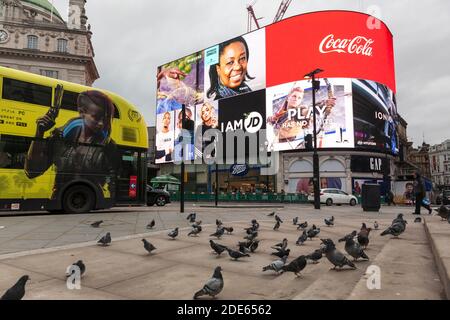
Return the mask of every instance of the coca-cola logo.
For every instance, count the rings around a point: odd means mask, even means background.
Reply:
[[[343,39],[335,38],[333,34],[329,34],[322,40],[319,47],[319,51],[322,53],[329,53],[333,52],[342,53],[356,54],[368,56],[372,56],[373,53],[371,45],[374,43],[374,40],[363,36],[357,36],[352,39]]]

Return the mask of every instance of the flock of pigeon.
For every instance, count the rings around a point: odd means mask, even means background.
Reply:
[[[337,249],[335,244],[331,238],[321,239],[320,247],[309,254],[300,256],[287,263],[290,251],[286,237],[280,242],[271,247],[275,251],[270,254],[279,258],[266,266],[262,267],[262,272],[271,270],[278,274],[286,272],[292,272],[297,276],[301,276],[301,272],[307,265],[309,260],[312,264],[317,264],[324,255],[333,266],[332,270],[339,270],[346,266],[356,270],[354,262],[360,259],[370,260],[364,251],[369,244],[369,235],[372,229],[367,227],[363,222],[359,232],[355,230],[339,239],[338,242],[345,242],[345,252],[353,258],[353,262],[343,253]],[[256,219],[252,219],[250,226],[244,229],[245,233],[244,241],[239,241],[234,249],[209,239],[210,246],[214,253],[219,256],[226,251],[233,261],[249,256],[257,250],[259,242],[258,236],[259,224]],[[201,289],[194,294],[194,299],[207,295],[214,298],[223,290],[224,284],[221,267],[217,265],[212,276]],[[308,221],[300,222],[296,216],[292,222],[301,233],[295,244],[301,246],[309,239],[311,240],[320,234],[320,229],[314,224],[308,229]],[[30,279],[28,275],[24,275],[9,289],[4,293],[0,300],[21,300],[25,294],[25,285]],[[401,213],[392,221],[390,226],[381,232],[380,236],[391,235],[397,238],[405,232],[407,222]],[[220,220],[216,218],[216,231],[209,236],[220,240],[225,233],[232,235],[234,228],[225,226]],[[192,228],[187,235],[197,237],[202,231],[201,220],[196,221],[196,213],[192,213],[187,216]],[[437,215],[450,223],[450,209],[442,205],[437,211]],[[111,235],[108,231],[97,243],[102,246],[107,246],[111,244]],[[278,231],[283,221],[278,215],[273,212],[267,216],[274,216],[275,222],[273,230]],[[157,248],[146,239],[142,239],[144,248],[149,254]],[[81,277],[85,272],[86,267],[82,260],[79,260],[72,265],[79,268]],[[167,234],[170,239],[175,240],[179,234],[179,228],[177,227]],[[332,215],[329,219],[325,217],[324,222],[327,227],[333,227],[336,221]],[[97,229],[103,221],[99,220],[90,225]],[[156,221],[152,220],[145,228],[153,229]],[[375,220],[374,225],[375,230],[380,229],[378,224]],[[72,274],[66,274],[67,278]],[[415,222],[419,222],[416,218]]]

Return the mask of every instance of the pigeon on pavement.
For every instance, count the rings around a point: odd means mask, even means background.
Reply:
[[[174,240],[178,235],[179,233],[179,227],[176,227],[176,228],[169,232],[168,235],[168,236]]]
[[[101,221],[97,221],[91,224],[92,227],[97,228],[99,227],[102,222],[103,224],[103,220],[99,220]]]
[[[312,238],[316,237],[320,232],[320,228],[317,228],[313,223],[313,226],[307,231],[307,235],[310,240],[312,240]]]
[[[392,225],[396,223],[396,222],[400,222],[405,221],[403,218],[403,214],[401,213],[399,214],[398,214],[396,218],[392,221]]]
[[[221,220],[217,219],[216,220],[216,226],[218,227],[222,225],[223,224]]]
[[[230,257],[236,261],[238,259],[244,257],[250,257],[250,255],[246,253],[244,253],[230,249],[231,248],[226,248]]]
[[[414,223],[421,223],[422,219],[420,217],[416,217],[418,218],[415,218]]]
[[[275,244],[274,247],[278,247],[282,249],[283,250],[285,250],[287,248],[288,242],[287,238],[284,238],[282,241],[282,242]]]
[[[450,215],[450,211],[445,205],[441,205],[439,208],[434,210],[438,212],[437,214],[440,218],[441,216],[442,221],[444,220],[448,220],[448,219]]]
[[[97,243],[102,245],[105,246],[109,245],[110,244],[112,240],[111,237],[110,232],[107,232],[106,235],[101,238]]]
[[[219,226],[216,231],[215,233],[209,235],[212,237],[217,237],[219,239],[221,238],[225,231],[225,229],[223,227]]]
[[[293,272],[298,278],[301,274],[299,273],[304,269],[307,264],[306,256],[302,255],[292,261],[288,264],[283,266],[281,269],[282,271],[287,272]]]
[[[324,245],[323,251],[328,260],[334,265],[333,271],[334,270],[336,270],[336,267],[342,268],[343,266],[347,265],[356,270],[356,266],[342,253],[338,250],[336,248],[334,242],[330,239],[321,239],[321,240]]]
[[[258,232],[257,231],[253,231],[252,233],[247,235],[247,236],[244,237],[244,239],[246,239],[250,241],[254,240],[258,236]]]
[[[328,219],[326,217],[324,220],[325,224],[328,226],[334,226],[334,216],[330,216],[332,217]]]
[[[202,227],[200,225],[196,225],[194,224],[192,229],[188,234],[188,236],[198,236],[198,234],[202,231]]]
[[[357,233],[357,231],[355,230],[353,231],[349,234],[348,234],[343,237],[339,239],[338,238],[338,242],[346,241],[346,238],[351,236],[352,238],[356,237]]]
[[[79,260],[71,265],[76,266],[80,269],[80,276],[81,276],[85,273],[86,269],[86,267],[82,260]],[[70,273],[66,273],[66,275],[68,278],[71,274]]]
[[[189,220],[190,223],[194,223],[196,219],[196,213],[190,213],[187,217],[186,219]]]
[[[281,268],[285,265],[287,258],[287,256],[283,256],[281,259],[273,261],[272,263],[262,268],[263,273],[264,272],[268,270],[272,270],[276,272],[278,274],[281,270]]]
[[[245,242],[240,242],[238,243],[239,249],[239,251],[242,253],[249,253],[250,251],[250,250],[246,245],[248,244]]]
[[[358,234],[357,239],[358,243],[366,249],[369,243],[369,235],[372,228],[367,228],[365,223],[363,223],[360,231]]]
[[[298,217],[294,217],[296,218],[293,218],[293,225],[297,225],[298,221]]]
[[[278,231],[278,230],[280,226],[280,222],[278,221],[276,221],[275,226],[274,224],[273,230]]]
[[[223,229],[228,233],[226,234],[230,234],[234,231],[233,227],[223,227]]]
[[[283,223],[282,219],[277,215],[275,215],[275,220],[280,223]]]
[[[375,221],[374,224],[374,229],[377,230],[379,229],[379,225],[377,221]]]
[[[271,255],[274,255],[280,257],[278,258],[282,258],[284,256],[289,256],[290,252],[290,249],[283,250],[279,249],[278,250],[277,252],[272,252]]]
[[[301,229],[300,228],[302,229],[306,229],[308,226],[308,224],[306,220],[305,222],[298,224],[297,230]]]
[[[303,233],[301,234],[296,242],[296,245],[303,245],[303,243],[307,240],[308,236],[306,230],[303,230]]]
[[[227,247],[220,244],[216,243],[212,240],[209,240],[211,248],[212,248],[217,255],[219,255],[224,251],[225,251]]]
[[[213,298],[221,292],[224,286],[224,283],[222,273],[221,274],[222,268],[219,266],[215,268],[212,278],[209,279],[206,283],[202,289],[195,293],[193,298],[196,299],[200,297],[200,296],[207,295],[212,296]]]
[[[319,263],[319,261],[322,257],[323,253],[323,250],[321,249],[317,249],[312,253],[306,256],[306,259],[311,260],[312,260],[314,264]]]
[[[346,236],[345,241],[345,250],[349,255],[353,257],[355,262],[358,258],[362,258],[368,260],[369,260],[369,258],[365,253],[362,248],[360,244],[354,241],[352,236]]]
[[[148,229],[152,229],[155,225],[155,220],[154,219],[148,224],[147,224],[146,228]]]
[[[24,297],[25,293],[25,288],[26,282],[30,279],[28,275],[24,275],[10,288],[6,291],[0,299],[1,300],[20,300]]]
[[[253,239],[248,247],[252,253],[257,249],[259,244],[259,240],[254,239],[254,241]]]
[[[142,239],[143,244],[144,242],[144,247],[147,252],[150,253],[154,250],[156,249],[156,247],[145,239]]]
[[[402,220],[394,223],[380,234],[382,236],[389,234],[390,234],[397,238],[401,234],[405,231],[407,222],[406,220]]]
[[[275,214],[275,212],[271,212],[271,213],[266,216],[274,216]]]

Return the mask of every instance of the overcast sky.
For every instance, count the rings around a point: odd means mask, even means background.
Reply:
[[[247,32],[247,13],[246,6],[251,0],[88,0],[86,12],[92,27],[95,60],[100,76],[93,86],[114,91],[134,103],[144,115],[148,125],[155,125],[156,67],[162,64]],[[436,144],[450,138],[450,127],[449,96],[445,95],[450,92],[450,1],[446,0],[385,0],[381,1],[357,0],[293,0],[284,18],[302,13],[328,9],[340,9],[366,12],[370,6],[375,5],[381,9],[381,19],[387,24],[394,36],[394,41],[398,111],[408,123],[408,136],[415,146],[422,143],[424,134],[426,143]],[[257,0],[254,6],[255,13],[260,18],[261,27],[271,23],[281,0]],[[54,0],[54,4],[66,20],[68,0]]]

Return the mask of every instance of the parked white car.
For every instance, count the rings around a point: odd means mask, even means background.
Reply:
[[[328,206],[330,206],[334,204],[349,204],[352,206],[357,205],[358,201],[356,197],[345,192],[341,190],[333,188],[328,188],[324,189],[320,189],[320,203],[324,203]],[[314,201],[314,195],[312,194],[308,196],[308,201]]]

